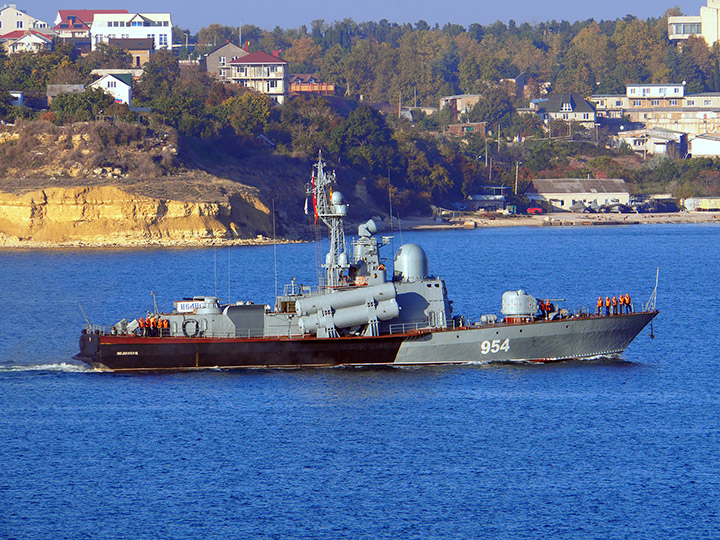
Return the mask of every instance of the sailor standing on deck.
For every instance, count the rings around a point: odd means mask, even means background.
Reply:
[[[622,315],[624,310],[624,306],[625,300],[624,302],[624,297],[621,293],[618,298],[619,315],[620,314]]]
[[[608,316],[610,315],[610,311],[611,301],[609,296],[606,296],[605,301],[605,315]]]
[[[627,312],[629,313],[633,313],[633,308],[631,302],[631,300],[629,294],[626,293],[625,296],[625,303],[627,307]]]
[[[618,313],[618,304],[617,297],[615,296],[613,296],[612,301],[613,315],[617,315]]]
[[[598,297],[597,308],[597,314],[598,316],[602,315],[603,300],[601,296]]]

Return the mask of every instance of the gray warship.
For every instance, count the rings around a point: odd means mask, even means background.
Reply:
[[[454,314],[444,280],[429,273],[427,255],[419,245],[403,244],[394,255],[392,273],[387,270],[379,251],[390,242],[389,238],[376,238],[377,226],[372,219],[360,225],[348,251],[343,224],[348,209],[340,191],[333,191],[335,172],[328,172],[320,154],[306,191],[316,217],[328,230],[329,248],[318,287],[287,284],[273,306],[246,301],[223,303],[213,296],[197,296],[176,301],[171,313],[149,312],[143,317],[105,327],[88,323],[80,335],[80,352],[74,357],[99,370],[130,371],[395,365],[407,366],[488,362],[544,362],[607,356],[621,354],[658,313],[655,307],[657,284],[647,304],[635,312],[629,309],[617,314],[595,314],[583,309],[572,312],[518,289],[502,293],[500,317],[490,313],[473,322]]]

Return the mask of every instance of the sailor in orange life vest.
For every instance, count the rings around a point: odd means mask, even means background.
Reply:
[[[603,300],[601,296],[598,297],[597,306],[597,315],[602,315]]]
[[[624,310],[624,297],[621,293],[618,297],[618,306],[619,314],[623,314]]]
[[[617,315],[618,313],[618,306],[617,297],[615,296],[613,296],[612,301],[613,315]]]
[[[141,317],[138,322],[138,332],[140,336],[144,336],[145,334],[145,321],[143,317]]]
[[[631,300],[629,294],[626,293],[625,296],[625,302],[627,313],[633,313],[633,308],[631,302]]]
[[[610,315],[610,311],[611,301],[609,296],[606,296],[605,301],[605,315],[608,316]]]

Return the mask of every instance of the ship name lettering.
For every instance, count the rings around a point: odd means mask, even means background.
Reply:
[[[137,355],[139,354],[138,351],[117,351],[116,354],[117,355],[121,356],[128,355]]]
[[[498,353],[499,351],[503,351],[507,352],[510,348],[510,342],[508,338],[503,341],[499,339],[496,339],[491,341],[487,340],[481,342],[480,348],[483,355],[490,353]]]

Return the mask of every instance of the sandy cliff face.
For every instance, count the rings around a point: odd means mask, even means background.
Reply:
[[[19,195],[0,192],[0,246],[12,247],[65,246],[83,245],[96,246],[131,245],[180,245],[212,243],[218,241],[238,240],[256,236],[246,223],[239,226],[232,220],[236,214],[253,215],[259,223],[258,230],[264,230],[268,219],[269,210],[253,198],[232,202],[189,202],[136,195],[113,186],[50,188]]]

